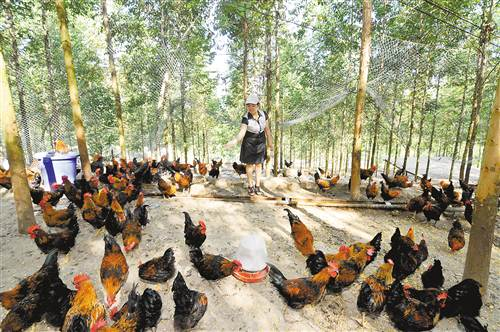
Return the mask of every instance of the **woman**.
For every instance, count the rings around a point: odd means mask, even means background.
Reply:
[[[269,143],[270,150],[273,150],[272,136],[268,122],[268,117],[267,113],[259,109],[259,99],[257,95],[253,94],[246,99],[246,106],[247,112],[242,118],[239,134],[224,146],[226,149],[231,147],[242,141],[240,155],[240,161],[246,164],[246,170],[248,186],[248,192],[250,196],[262,194],[260,187],[260,177],[262,169],[262,165],[266,158],[266,137]],[[254,186],[253,173],[255,170],[255,184]]]

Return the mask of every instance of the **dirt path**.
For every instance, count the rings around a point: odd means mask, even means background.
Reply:
[[[287,307],[271,284],[267,281],[257,284],[244,284],[231,277],[215,282],[203,280],[190,263],[183,237],[183,211],[188,211],[194,220],[205,219],[207,226],[207,240],[204,245],[205,252],[219,253],[232,258],[241,237],[249,233],[258,233],[265,239],[270,260],[288,277],[306,276],[305,260],[294,247],[289,235],[290,227],[283,207],[268,203],[237,203],[179,197],[167,201],[159,198],[147,198],[152,222],[145,228],[139,249],[127,255],[130,270],[129,277],[119,300],[123,301],[134,283],[138,281],[137,263],[161,255],[168,246],[174,248],[177,267],[183,274],[189,287],[206,293],[209,300],[208,311],[195,330],[217,331],[256,330],[274,331],[278,330],[299,331],[319,330],[342,331],[354,330],[373,331],[389,331],[394,330],[385,313],[376,319],[366,318],[365,327],[360,326],[361,317],[356,308],[356,299],[362,279],[376,270],[389,246],[389,240],[396,226],[404,232],[413,225],[417,241],[424,235],[429,247],[429,258],[418,271],[406,281],[420,288],[420,274],[436,257],[442,261],[447,287],[461,281],[466,250],[453,254],[448,249],[446,238],[451,222],[445,217],[434,226],[405,212],[307,207],[293,209],[314,234],[317,248],[329,252],[336,250],[340,245],[357,241],[368,241],[379,231],[383,232],[382,251],[374,262],[365,271],[359,281],[338,295],[327,295],[319,304],[296,311]],[[20,278],[32,273],[40,267],[45,257],[28,236],[20,236],[16,231],[15,211],[11,194],[1,191],[0,217],[3,223],[0,232],[0,291],[14,286]],[[104,249],[103,235],[97,235],[90,226],[82,222],[76,245],[68,255],[68,259],[61,258],[61,278],[70,286],[74,273],[89,273],[102,299],[104,298],[98,272]],[[490,331],[500,331],[499,300],[500,250],[494,247],[492,256],[489,299],[482,310],[481,321],[487,323]],[[197,178],[191,194],[245,194],[244,182],[224,171],[220,181],[204,183]],[[263,186],[267,193],[312,197],[317,196],[310,180],[304,178],[300,185],[295,179],[268,179]],[[174,308],[170,282],[155,288],[161,293],[163,300],[162,320],[157,331],[173,331],[172,319]],[[440,322],[435,330],[440,331],[460,330],[455,319],[448,319]],[[334,190],[338,197],[347,196],[344,182]],[[36,331],[56,331],[41,322]],[[410,189],[400,198],[414,195],[417,189]],[[149,285],[139,282],[140,291]],[[7,311],[0,309],[0,318],[4,317]],[[467,235],[470,228],[462,219]],[[42,223],[41,215],[37,212],[37,221]]]

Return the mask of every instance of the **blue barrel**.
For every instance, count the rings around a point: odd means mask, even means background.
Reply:
[[[48,191],[52,190],[51,185],[54,183],[62,183],[62,176],[67,175],[70,182],[75,182],[76,174],[77,159],[79,155],[73,152],[69,152],[65,154],[50,152],[42,152],[34,155],[40,162],[41,171],[44,189]]]

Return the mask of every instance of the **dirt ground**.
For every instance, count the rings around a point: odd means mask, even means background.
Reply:
[[[428,223],[419,215],[416,219],[408,212],[358,209],[347,209],[300,206],[292,209],[314,234],[316,248],[333,253],[340,245],[360,241],[368,241],[379,231],[383,231],[382,250],[375,262],[368,266],[358,281],[340,294],[328,295],[319,303],[297,310],[290,309],[268,281],[256,284],[245,284],[232,277],[213,282],[202,279],[189,261],[188,252],[183,236],[184,211],[188,211],[194,220],[205,219],[207,226],[207,239],[203,247],[205,252],[233,257],[241,237],[250,233],[257,233],[265,239],[270,261],[280,268],[285,275],[291,278],[308,275],[305,266],[305,259],[296,250],[290,237],[290,228],[284,207],[267,202],[241,203],[189,198],[187,193],[169,200],[152,197],[145,198],[150,207],[150,224],[144,228],[140,247],[126,256],[130,269],[128,280],[118,300],[123,302],[134,282],[139,281],[137,267],[140,262],[161,255],[168,246],[174,248],[177,267],[183,274],[189,287],[206,293],[209,301],[207,312],[195,329],[202,331],[230,331],[243,330],[274,331],[278,330],[297,331],[327,330],[334,331],[390,331],[395,330],[384,312],[376,319],[366,317],[364,327],[355,304],[361,282],[381,264],[385,253],[389,248],[389,239],[397,226],[405,233],[410,226],[414,227],[417,240],[424,236],[429,247],[429,258],[418,271],[406,280],[412,286],[421,287],[420,274],[436,258],[441,260],[445,276],[445,287],[450,287],[461,280],[466,253],[466,249],[452,255],[447,245],[447,236],[451,223],[449,216],[442,217],[436,226]],[[2,190],[0,210],[2,225],[0,232],[0,291],[10,289],[22,278],[36,271],[42,264],[45,257],[28,236],[19,235],[16,230],[15,210],[12,195]],[[104,297],[99,277],[99,269],[104,250],[103,234],[97,234],[90,225],[81,221],[81,229],[75,246],[66,257],[60,256],[61,277],[69,286],[75,273],[89,273],[102,301]],[[246,192],[244,178],[238,179],[229,165],[225,165],[220,179],[207,181],[196,176],[190,195],[205,195],[216,193],[222,195],[242,195]],[[489,331],[500,331],[499,299],[500,251],[496,245],[492,254],[489,296],[481,312],[481,322],[488,324]],[[319,197],[311,177],[304,176],[300,180],[280,177],[264,180],[263,188],[267,196]],[[158,287],[139,282],[139,291],[149,286],[158,290],[163,297],[163,313],[157,331],[172,331],[174,306],[171,291],[172,280]],[[436,331],[463,330],[455,319],[446,319],[438,323]],[[338,198],[348,198],[345,177],[333,191]],[[414,187],[405,191],[399,202],[416,195],[420,190]],[[56,331],[42,322],[36,325],[36,331]],[[460,217],[466,231],[466,241],[471,227]],[[43,224],[39,209],[36,208],[37,221]],[[5,317],[6,311],[0,308],[0,318]]]

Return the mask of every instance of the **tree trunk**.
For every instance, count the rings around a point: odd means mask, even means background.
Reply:
[[[122,115],[122,109],[120,92],[117,73],[114,60],[114,50],[112,44],[112,38],[111,31],[109,25],[109,18],[107,12],[107,7],[106,0],[102,0],[101,3],[102,8],[103,24],[104,29],[106,36],[107,48],[109,64],[109,68],[111,73],[112,89],[114,95],[115,103],[115,108],[117,120],[119,136],[120,154],[123,159],[127,158],[126,154],[125,137],[124,125]]]
[[[273,172],[276,177],[278,173],[278,156],[279,138],[280,106],[280,66],[280,58],[279,35],[279,30],[280,14],[279,5],[276,1],[275,16],[275,29],[274,33],[275,45],[275,94],[274,127],[274,152],[273,159],[274,157]]]
[[[282,125],[279,126],[280,131],[279,150],[280,169],[283,169],[284,167],[283,163],[284,155],[284,151],[283,147],[284,143],[284,129]],[[284,104],[281,108],[280,106],[280,121],[283,122],[284,116]]]
[[[248,95],[248,25],[246,9],[245,10],[244,15],[242,23],[243,37],[243,44],[244,46],[243,51],[243,102],[245,103],[246,100]]]
[[[371,130],[367,130],[367,134],[369,137],[369,141],[367,146],[365,146],[365,164],[365,168],[369,168],[370,159],[371,153],[372,139]]]
[[[432,77],[430,70],[428,73],[428,78],[427,82],[425,82],[420,113],[419,133],[417,145],[416,155],[415,176],[415,181],[418,181],[419,167],[420,149],[422,137],[424,129],[424,124],[426,109],[427,87],[430,83],[431,75]]]
[[[377,107],[377,111],[376,115],[374,133],[372,146],[371,159],[368,168],[372,165],[376,165],[375,158],[377,146],[377,142],[379,129],[380,125],[379,121],[380,121],[381,110]]]
[[[408,141],[406,145],[403,163],[402,167],[405,171],[406,170],[407,162],[409,155],[412,142],[412,138],[414,125],[413,123],[415,110],[416,106],[416,92],[418,76],[418,71],[415,75],[413,85],[412,98],[411,105],[410,124],[408,137]]]
[[[465,105],[466,95],[468,84],[469,65],[467,65],[466,68],[465,73],[464,88],[461,103],[461,108],[456,135],[453,153],[452,156],[452,161],[449,176],[449,180],[451,180],[453,175],[454,165],[459,149],[459,145],[460,137],[462,134],[462,124],[464,116]],[[460,178],[463,179],[463,169],[461,166],[461,174]],[[470,49],[467,58],[467,64],[469,64]]]
[[[498,208],[497,206],[500,193],[500,173],[498,166],[500,163],[500,79],[497,79],[497,84],[494,104],[491,111],[488,133],[485,142],[478,186],[475,195],[475,209],[473,213],[473,223],[471,228],[463,278],[471,278],[481,283],[483,296],[487,292],[490,273],[491,254],[495,230],[495,225]]]
[[[17,42],[17,34],[14,22],[11,5],[11,0],[5,0],[6,18],[7,22],[9,26],[9,32],[11,36],[12,58],[14,65],[14,73],[19,102],[19,109],[21,117],[21,124],[22,130],[25,140],[26,153],[28,158],[28,163],[32,163],[32,150],[28,119],[26,111],[25,97],[24,84],[23,86],[22,76],[19,59],[19,52]]]
[[[187,163],[188,146],[187,137],[187,130],[185,120],[185,95],[186,91],[185,80],[185,75],[184,68],[182,68],[181,76],[180,81],[180,89],[181,99],[180,103],[181,109],[181,122],[182,128],[183,146],[184,158],[184,162]]]
[[[480,37],[479,46],[477,57],[477,63],[476,78],[472,105],[471,120],[471,124],[466,145],[467,155],[467,160],[465,173],[463,181],[468,184],[472,164],[474,149],[478,126],[483,94],[484,82],[485,81],[484,77],[487,60],[487,55],[486,48],[491,38],[493,28],[492,25],[492,12],[494,0],[490,0],[488,10],[486,6],[487,2],[485,0],[484,5]]]
[[[62,47],[64,52],[64,59],[66,68],[68,84],[73,115],[73,119],[82,168],[83,175],[87,181],[92,177],[89,158],[86,141],[85,131],[83,123],[76,78],[74,67],[69,31],[68,29],[66,12],[64,6],[64,0],[55,0],[55,3],[60,24],[60,31]]]
[[[353,145],[351,171],[351,184],[350,189],[352,200],[358,200],[361,198],[360,187],[361,137],[362,114],[364,109],[368,72],[370,53],[371,31],[371,10],[372,12],[371,0],[363,0],[363,23],[361,40],[360,63],[358,86],[358,90],[356,98],[355,116],[353,136]]]
[[[431,135],[429,145],[428,155],[425,174],[429,174],[430,161],[432,150],[432,148],[434,137],[437,114],[439,108],[438,101],[439,103],[439,98],[440,82],[441,78],[439,75],[437,84],[435,102],[433,113],[433,120],[432,124]]]
[[[9,165],[9,169],[11,173],[11,180],[18,223],[18,232],[27,234],[27,230],[30,226],[35,224],[35,220],[30,191],[27,179],[24,154],[21,145],[21,141],[17,124],[15,111],[8,79],[7,68],[3,55],[3,51],[0,46],[0,107],[3,130],[3,137],[6,148]]]
[[[172,103],[170,97],[169,99],[169,118],[171,126],[171,140],[172,148],[173,160],[177,159],[176,150],[176,139],[175,128],[174,113],[173,115],[174,110],[174,106]]]
[[[50,123],[52,127],[53,132],[53,136],[51,142],[51,146],[54,147],[54,140],[62,139],[62,131],[64,126],[62,116],[57,108],[56,103],[57,98],[54,89],[54,76],[52,67],[51,50],[49,35],[49,31],[47,26],[46,13],[46,7],[50,1],[44,0],[41,7],[42,11],[42,28],[44,31],[44,43],[45,63],[47,68],[48,80],[48,84],[46,84],[47,94],[49,99],[47,104],[50,105],[49,113],[51,113],[50,117],[51,117]]]
[[[390,160],[392,152],[392,148],[394,136],[394,129],[396,110],[396,103],[397,99],[396,95],[397,91],[397,86],[395,83],[394,89],[394,93],[393,91],[394,96],[391,114],[391,125],[390,129],[388,146],[387,161],[385,166],[385,170],[384,170],[386,174],[389,174],[390,168]]]
[[[340,140],[340,145],[339,152],[340,150],[339,166],[338,170],[339,174],[340,174],[342,170],[343,160],[344,154],[343,156],[344,146],[344,137],[345,125],[345,121],[344,112],[342,111],[341,129]]]
[[[289,132],[289,161],[294,161],[294,159],[292,153],[293,136],[293,131],[291,126],[290,125]]]
[[[204,126],[203,125],[202,138],[202,162],[210,162],[207,157],[206,152],[206,135]]]

